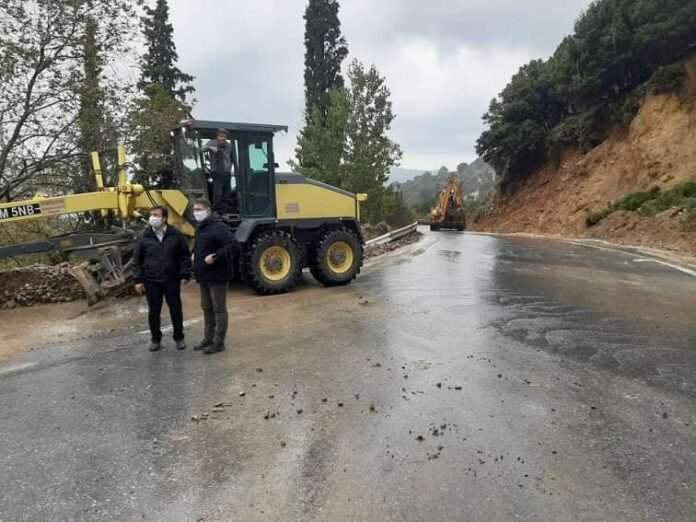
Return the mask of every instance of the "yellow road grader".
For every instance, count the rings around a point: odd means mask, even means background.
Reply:
[[[61,251],[73,261],[73,274],[84,287],[90,304],[120,291],[128,284],[137,231],[129,226],[142,221],[144,212],[156,205],[165,205],[169,211],[169,222],[192,239],[194,231],[191,207],[194,199],[204,197],[213,200],[211,158],[204,150],[203,141],[215,137],[219,129],[226,129],[231,145],[230,191],[225,191],[227,212],[217,217],[232,229],[241,245],[241,254],[234,264],[241,278],[259,294],[275,294],[290,291],[301,278],[302,269],[307,266],[316,280],[326,286],[348,285],[358,274],[362,265],[364,240],[360,226],[360,205],[367,195],[351,193],[294,173],[278,173],[274,159],[273,140],[275,134],[288,129],[283,126],[195,120],[188,120],[171,131],[178,187],[149,189],[129,181],[125,149],[118,148],[115,186],[105,187],[99,154],[92,152],[92,164],[96,181],[96,191],[55,197],[36,196],[32,199],[0,204],[0,224],[57,217],[96,211],[106,216],[110,213],[121,219],[124,226],[116,230],[96,232],[82,232],[36,241],[0,246],[0,259],[25,255]]]

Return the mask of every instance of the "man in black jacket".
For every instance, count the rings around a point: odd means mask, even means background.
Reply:
[[[163,302],[165,299],[169,308],[176,348],[182,350],[186,348],[184,340],[182,303],[180,292],[181,284],[187,285],[191,275],[191,263],[190,252],[184,234],[175,228],[167,226],[168,211],[166,207],[156,206],[151,209],[149,220],[150,227],[145,230],[140,239],[134,257],[133,268],[136,292],[146,295],[149,309],[148,317],[151,334],[150,352],[160,350],[162,336],[160,318]]]
[[[238,251],[238,244],[234,235],[229,228],[212,216],[210,202],[206,199],[196,199],[193,209],[194,217],[198,223],[195,238],[194,256],[193,256],[196,279],[200,287],[201,305],[204,315],[204,336],[202,341],[194,346],[194,350],[204,350],[207,355],[223,351],[228,323],[228,315],[226,301],[228,285],[232,275],[232,255]]]

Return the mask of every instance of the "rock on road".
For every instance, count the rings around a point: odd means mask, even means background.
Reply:
[[[696,276],[631,252],[617,252],[560,241],[427,232],[421,242],[371,264],[350,288],[324,289],[311,282],[292,294],[261,299],[236,289],[231,296],[231,338],[227,352],[209,357],[191,351],[175,352],[169,339],[161,353],[146,352],[147,336],[125,327],[102,336],[40,348],[0,363],[0,520],[622,520],[694,520],[696,514]],[[188,292],[189,342],[201,333],[195,314],[195,294]]]

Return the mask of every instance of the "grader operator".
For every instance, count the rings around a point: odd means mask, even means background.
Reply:
[[[466,227],[466,219],[464,207],[463,189],[457,173],[451,173],[448,181],[445,187],[438,196],[435,207],[431,209],[429,222],[431,230],[435,231],[443,229],[448,229],[460,231],[464,231]]]
[[[216,207],[225,209],[219,218],[233,230],[243,252],[235,263],[244,281],[260,294],[275,294],[290,291],[301,278],[301,270],[308,266],[315,279],[326,286],[348,285],[358,274],[362,265],[364,240],[360,226],[360,202],[366,201],[366,195],[351,193],[294,173],[277,173],[272,140],[277,132],[288,130],[284,126],[210,121],[188,120],[170,131],[176,160],[177,187],[150,189],[128,181],[125,150],[119,147],[116,187],[105,187],[98,153],[92,155],[97,191],[57,197],[37,196],[30,200],[0,204],[0,224],[95,211],[113,214],[122,220],[124,227],[112,232],[81,232],[34,242],[0,246],[0,258],[57,251],[82,261],[72,272],[84,286],[90,303],[119,291],[129,283],[136,232],[127,226],[143,216],[143,212],[157,205],[166,205],[169,211],[169,223],[192,238],[193,232],[192,200],[201,197],[208,197]],[[213,173],[210,153],[204,150],[204,142],[213,138],[223,129],[229,142],[229,190],[213,192]],[[223,193],[227,201],[217,203],[213,196]]]

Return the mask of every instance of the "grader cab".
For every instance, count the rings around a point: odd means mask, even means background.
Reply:
[[[217,211],[217,217],[233,230],[241,246],[241,254],[234,265],[243,280],[259,294],[275,294],[290,291],[301,279],[302,268],[308,267],[313,277],[326,286],[348,285],[358,274],[362,265],[364,242],[360,226],[360,202],[366,198],[293,173],[278,173],[274,157],[273,140],[275,133],[288,130],[283,126],[194,120],[189,120],[172,129],[171,134],[175,155],[176,187],[147,188],[130,182],[126,169],[126,152],[119,148],[116,186],[105,188],[98,153],[92,156],[97,188],[95,192],[53,197],[37,196],[31,200],[0,204],[0,224],[91,212],[116,215],[124,224],[118,230],[80,232],[33,242],[0,246],[0,258],[59,251],[82,262],[75,266],[74,275],[84,286],[91,304],[129,284],[132,253],[137,235],[136,225],[154,205],[166,205],[169,210],[169,224],[178,228],[192,238],[194,231],[191,207],[195,198],[208,197]],[[215,176],[221,174],[211,169],[212,158],[204,149],[205,142],[213,138],[221,128],[225,130],[231,145],[229,174],[225,178],[230,185],[223,193],[225,201],[216,200],[212,188]]]

